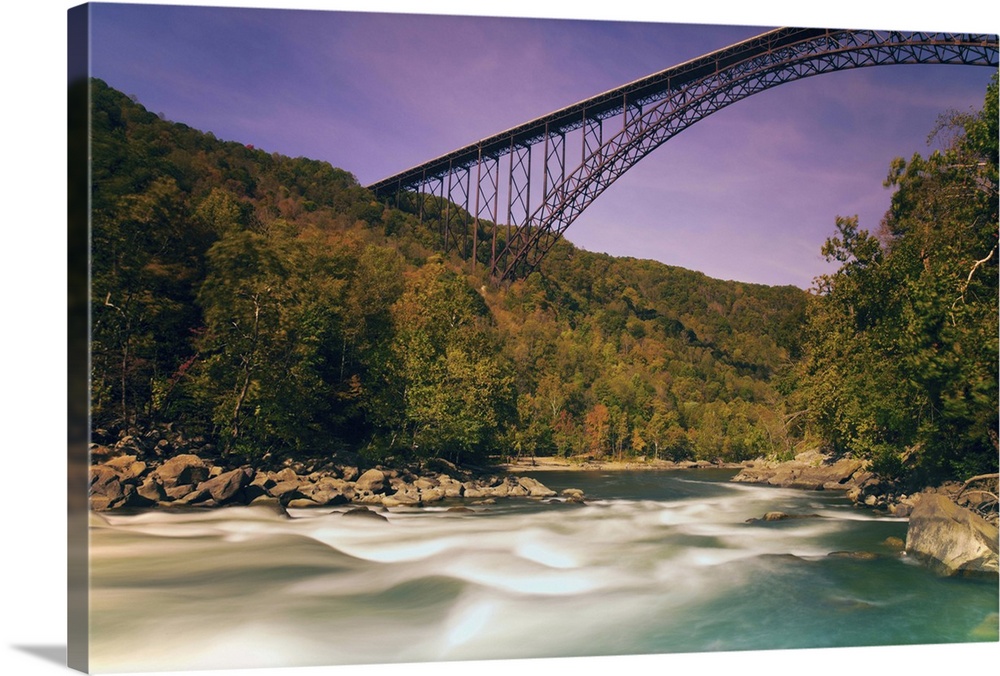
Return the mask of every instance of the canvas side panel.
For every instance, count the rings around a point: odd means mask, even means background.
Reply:
[[[69,667],[85,672],[89,671],[89,607],[88,482],[90,425],[89,372],[90,357],[89,322],[89,234],[90,178],[89,155],[89,40],[90,22],[89,5],[83,5],[69,9],[68,16],[68,245],[68,335],[67,412],[68,416],[67,573],[67,663]]]

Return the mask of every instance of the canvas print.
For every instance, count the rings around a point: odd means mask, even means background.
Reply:
[[[198,6],[94,3],[70,9],[70,667],[94,673],[356,665],[998,642],[998,35],[838,28],[687,24]]]

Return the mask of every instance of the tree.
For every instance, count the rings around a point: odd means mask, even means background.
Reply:
[[[495,450],[503,428],[512,421],[516,408],[511,369],[501,359],[497,334],[485,301],[464,280],[436,257],[407,278],[405,289],[392,311],[395,333],[392,348],[395,375],[402,388],[401,405],[396,418],[383,423],[404,431],[411,453],[422,456],[449,455],[455,460],[480,460]]]
[[[804,371],[813,422],[837,450],[849,450],[874,461],[876,471],[893,478],[910,471],[916,480],[947,478],[985,472],[996,467],[996,447],[988,432],[997,428],[997,121],[997,77],[993,78],[980,114],[949,116],[946,127],[955,132],[951,145],[926,157],[893,160],[886,185],[895,188],[891,205],[877,237],[859,228],[857,219],[837,219],[837,234],[822,248],[825,256],[842,264],[837,272],[818,279],[818,292],[809,309],[808,353]]]
[[[208,252],[209,273],[198,295],[207,326],[200,344],[203,360],[196,393],[211,409],[227,449],[258,456],[273,448],[304,450],[332,442],[344,434],[352,415],[343,411],[359,396],[357,382],[344,376],[337,358],[344,330],[343,290],[352,259],[351,251],[316,233],[298,233],[291,225],[276,220],[265,232],[236,231],[222,238]]]

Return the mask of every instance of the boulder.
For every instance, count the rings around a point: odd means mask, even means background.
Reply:
[[[271,512],[280,516],[287,517],[289,516],[285,508],[278,499],[266,495],[262,495],[255,498],[249,503],[251,507]]]
[[[354,489],[347,481],[330,477],[321,477],[313,484],[302,489],[312,500],[321,505],[337,505],[349,503]]]
[[[212,497],[208,490],[204,489],[200,487],[194,488],[184,495],[174,500],[171,504],[176,506],[197,504],[200,506],[216,506],[217,502]]]
[[[461,497],[464,491],[464,487],[462,483],[455,479],[447,475],[442,474],[437,477],[440,489],[444,492],[445,497],[451,498],[456,497]]]
[[[178,500],[183,498],[194,491],[195,487],[190,484],[183,484],[169,487],[164,487],[164,492],[166,496],[166,500],[169,501]]]
[[[276,483],[286,482],[290,481],[299,482],[303,479],[291,468],[285,468],[277,472],[271,472],[267,475]]]
[[[117,473],[109,467],[103,465],[99,465],[91,468],[90,475],[90,508],[95,511],[104,511],[123,505],[126,499],[125,486],[121,481]]]
[[[291,480],[289,481],[282,481],[274,485],[267,489],[270,495],[277,498],[282,499],[291,494],[296,493],[295,498],[304,497],[308,497],[305,491],[299,490],[302,486],[301,482],[297,480]]]
[[[363,506],[359,506],[351,509],[343,513],[342,517],[350,517],[355,518],[359,517],[364,518],[368,518],[376,520],[389,521],[386,517]]]
[[[879,558],[878,555],[872,552],[864,551],[835,551],[828,554],[829,557],[838,558],[843,558],[857,560],[874,560]]]
[[[210,468],[201,458],[192,454],[182,454],[169,459],[153,471],[166,490],[181,485],[195,485],[208,479]]]
[[[242,489],[249,484],[250,480],[249,472],[242,469],[235,469],[221,474],[199,484],[197,489],[208,491],[212,498],[220,503],[228,502],[240,497]]]
[[[747,519],[744,523],[773,522],[794,519],[819,518],[819,514],[789,514],[778,511],[771,511],[766,513],[759,519],[755,518]]]
[[[138,460],[136,456],[132,455],[123,455],[109,460],[103,465],[113,470],[123,482],[139,478],[145,472],[147,467],[146,463]]]
[[[258,470],[250,484],[251,486],[258,487],[266,491],[278,483],[267,473],[259,471]]]
[[[905,542],[900,538],[893,536],[889,536],[881,543],[885,546],[890,549],[898,552],[902,552],[905,548]]]
[[[542,483],[530,477],[520,477],[518,480],[519,485],[528,492],[529,497],[543,498],[556,496],[556,492],[543,485]]]
[[[421,492],[415,486],[407,484],[400,484],[399,487],[393,494],[384,496],[381,501],[381,504],[386,507],[411,506],[416,506],[422,503]]]
[[[476,482],[470,481],[462,483],[462,495],[467,498],[482,498],[488,495],[487,490],[480,486]]]
[[[385,474],[381,470],[375,469],[369,469],[358,477],[355,482],[355,491],[362,493],[380,493],[385,490],[386,478]]]
[[[297,498],[289,501],[288,500],[287,507],[292,508],[312,508],[321,506],[320,503],[308,498]]]
[[[144,498],[154,503],[160,502],[166,500],[166,494],[163,488],[153,476],[147,476],[141,485],[137,489],[137,493]]]
[[[925,562],[942,575],[981,575],[994,576],[998,574],[998,529],[977,514],[959,506],[946,496],[938,493],[922,493],[915,497],[913,509],[910,515],[905,547],[907,553]]]
[[[437,486],[433,488],[422,489],[420,492],[420,497],[421,503],[425,504],[442,501],[446,496],[445,491]]]
[[[807,451],[796,456],[794,460],[779,463],[765,461],[755,462],[741,470],[731,481],[749,483],[764,483],[780,487],[813,490],[849,490],[857,483],[856,479],[865,466],[864,461],[852,458],[842,458],[832,463],[828,462],[828,458],[815,451]]]

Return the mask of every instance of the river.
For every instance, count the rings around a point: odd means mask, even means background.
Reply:
[[[840,495],[729,483],[733,471],[689,470],[670,472],[543,472],[535,477],[552,488],[579,487],[588,496],[585,505],[516,499],[471,506],[473,513],[448,511],[453,502],[421,509],[392,509],[383,520],[343,517],[344,508],[290,511],[290,519],[261,508],[239,507],[207,511],[154,511],[93,516],[91,532],[91,670],[98,672],[355,664],[997,641],[998,582],[940,578],[886,544],[887,538],[905,538],[906,522],[854,507]],[[773,522],[746,522],[771,511],[808,516]]]

